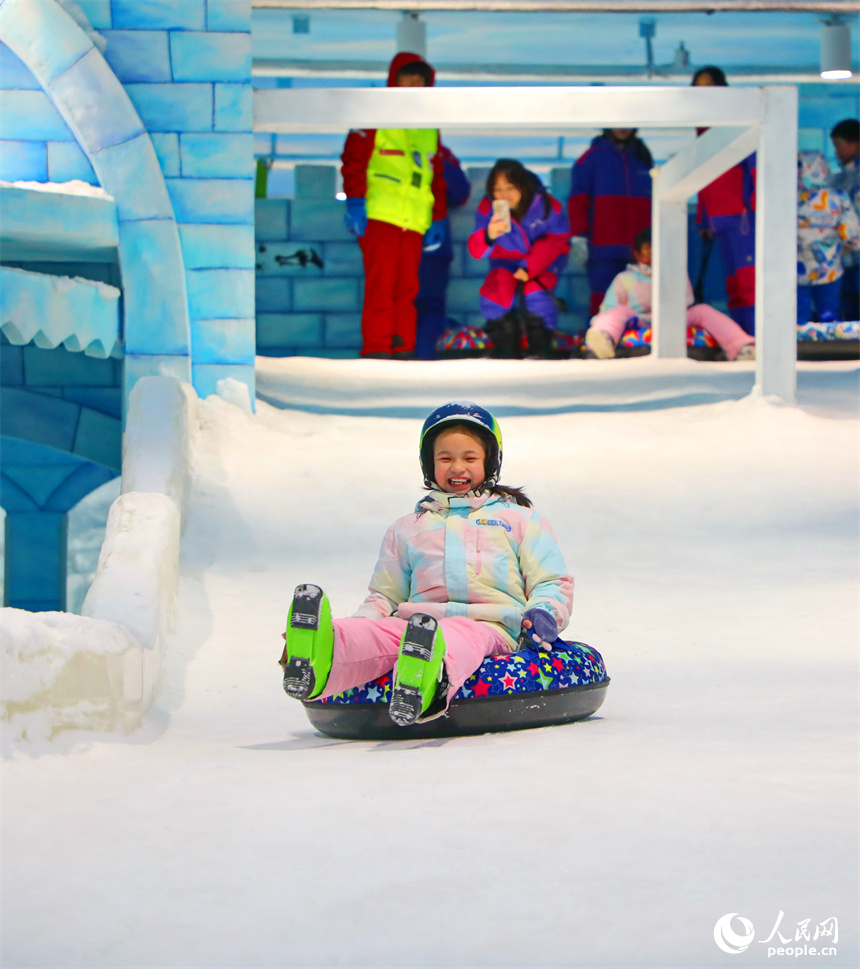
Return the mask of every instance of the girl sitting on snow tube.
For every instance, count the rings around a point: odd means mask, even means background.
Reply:
[[[539,179],[519,162],[511,159],[499,159],[491,170],[486,183],[486,195],[476,210],[476,228],[468,241],[468,252],[476,259],[489,257],[491,268],[480,290],[480,308],[488,323],[486,328],[495,342],[498,338],[495,323],[514,307],[521,293],[525,311],[543,322],[544,343],[548,342],[549,331],[556,329],[558,306],[553,294],[560,272],[565,268],[570,247],[568,218],[563,206],[546,191]],[[540,343],[530,335],[530,342]]]
[[[651,229],[643,229],[636,236],[633,248],[633,262],[613,279],[606,293],[598,314],[592,318],[585,336],[585,344],[597,358],[613,358],[620,339],[633,323],[638,327],[643,323],[650,329],[652,306],[652,272]],[[687,303],[686,320],[688,327],[704,330],[725,353],[728,360],[755,360],[755,340],[732,319],[707,304],[693,304],[693,289],[687,279]]]
[[[401,728],[444,715],[452,698],[488,656],[512,653],[528,645],[548,651],[571,616],[573,583],[549,526],[520,489],[498,485],[502,459],[502,437],[497,422],[487,410],[472,402],[450,402],[436,409],[425,421],[420,437],[420,464],[428,494],[417,504],[414,512],[397,520],[386,533],[366,598],[352,618],[332,619],[327,599],[318,585],[297,586],[288,618],[282,659],[285,692],[298,699],[326,698],[366,684],[393,669],[389,708],[390,719]]]

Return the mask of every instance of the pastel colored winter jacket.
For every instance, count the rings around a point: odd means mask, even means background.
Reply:
[[[637,262],[629,264],[626,269],[615,277],[609,287],[600,306],[601,313],[620,305],[629,306],[644,323],[651,323],[652,301],[652,268]],[[693,290],[688,278],[686,307],[691,306],[694,301]]]
[[[342,172],[346,197],[365,197],[368,218],[389,223],[402,228],[424,233],[431,223],[446,217],[446,190],[442,158],[439,154],[439,135],[435,129],[357,129],[349,132],[342,155]],[[389,68],[388,87],[396,86],[397,72],[406,64],[424,60],[417,55],[403,52],[395,56]]]
[[[571,235],[589,237],[589,260],[628,258],[637,232],[651,225],[651,187],[650,166],[637,151],[638,139],[633,139],[625,145],[620,145],[607,134],[593,138],[590,148],[572,166],[571,193],[567,204]]]
[[[524,267],[531,278],[524,288],[525,295],[547,288],[552,290],[558,282],[558,274],[566,267],[570,233],[567,216],[560,202],[548,194],[536,193],[520,223],[511,216],[511,230],[494,240],[487,241],[486,230],[492,218],[492,202],[487,196],[482,199],[476,211],[475,222],[476,228],[468,240],[468,251],[476,259],[489,257],[490,272],[480,291],[483,297],[505,305],[511,301],[505,288],[507,280],[498,274],[499,269],[511,274]]]
[[[386,533],[366,598],[354,615],[378,620],[395,614],[404,620],[417,613],[426,613],[438,619],[459,616],[492,623],[514,649],[526,608],[543,607],[553,614],[561,631],[568,623],[572,610],[573,582],[548,523],[537,512],[497,495],[456,496],[434,490],[417,504],[415,512],[397,520]]]
[[[855,249],[860,248],[860,221],[847,195],[840,190],[828,187],[830,180],[830,167],[820,151],[800,151],[798,161],[798,284],[803,285],[820,285],[833,282],[843,276],[842,253],[845,246]]]

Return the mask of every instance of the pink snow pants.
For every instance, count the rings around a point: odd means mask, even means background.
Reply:
[[[754,344],[754,338],[748,334],[731,318],[706,304],[697,304],[687,309],[686,325],[700,327],[710,333],[725,353],[729,360],[734,360],[742,347],[748,344]],[[590,321],[590,327],[606,332],[616,345],[624,332],[627,321],[637,314],[627,305],[617,305],[606,311],[598,314]]]
[[[394,616],[377,621],[359,616],[333,620],[335,635],[332,667],[326,686],[319,697],[327,697],[367,683],[392,670],[396,663],[400,641],[407,622]],[[446,643],[445,667],[450,683],[448,702],[487,656],[510,653],[511,648],[492,624],[463,617],[441,618],[439,625]]]

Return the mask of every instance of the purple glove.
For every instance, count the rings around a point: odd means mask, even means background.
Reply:
[[[523,627],[529,639],[538,647],[549,648],[558,637],[559,631],[556,619],[548,610],[538,607],[532,607],[523,614]],[[527,621],[530,625],[526,626]]]
[[[360,197],[352,197],[346,199],[346,211],[344,217],[344,221],[348,230],[358,237],[363,237],[365,232],[368,220],[366,209],[366,202],[364,198]]]

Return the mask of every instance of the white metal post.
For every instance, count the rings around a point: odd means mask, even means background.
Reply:
[[[652,334],[652,346],[655,357],[666,359],[686,356],[687,213],[688,199],[733,165],[739,162],[757,147],[759,137],[759,126],[712,128],[653,172],[652,219],[654,278]],[[760,106],[759,92],[755,92],[755,103]]]
[[[767,86],[762,89],[764,101],[757,162],[756,256],[756,391],[763,395],[773,395],[791,403],[796,402],[796,361],[797,163],[798,94],[796,86]]]
[[[687,201],[659,198],[659,175],[655,179],[652,218],[653,289],[652,298],[652,352],[657,359],[682,358],[686,356]]]

